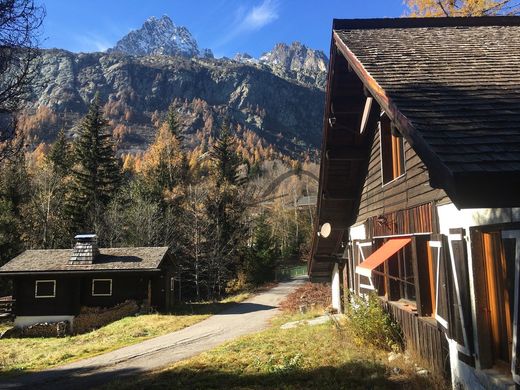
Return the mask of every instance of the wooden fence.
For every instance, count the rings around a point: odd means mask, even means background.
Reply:
[[[307,270],[307,265],[300,265],[302,266],[286,267],[280,268],[276,270],[275,275],[275,279],[276,281],[287,280],[298,276],[302,276],[307,275],[308,271]]]
[[[384,307],[388,311],[395,321],[399,323],[403,332],[405,338],[406,348],[411,350],[416,353],[423,359],[430,364],[429,368],[434,372],[447,378],[450,374],[449,359],[449,348],[448,343],[444,334],[437,326],[436,322],[433,318],[425,317],[419,317],[415,312],[399,307],[399,303],[387,302],[383,302]]]

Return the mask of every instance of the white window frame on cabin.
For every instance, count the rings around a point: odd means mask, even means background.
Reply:
[[[35,298],[55,298],[56,296],[56,280],[36,280],[35,283]],[[38,283],[48,283],[51,282],[53,283],[53,295],[38,295]]]
[[[91,290],[92,296],[112,296],[113,288],[113,279],[92,279],[92,288]],[[95,287],[94,289],[95,282],[110,282],[110,293],[108,294],[103,294],[95,293]]]

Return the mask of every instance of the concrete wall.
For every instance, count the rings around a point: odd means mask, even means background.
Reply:
[[[340,278],[340,274],[338,264],[335,264],[332,275],[332,307],[337,310],[338,313],[341,313],[341,293]]]

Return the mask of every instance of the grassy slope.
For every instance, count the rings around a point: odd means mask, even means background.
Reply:
[[[333,388],[386,389],[390,388],[403,389],[429,389],[442,388],[443,384],[430,377],[417,376],[412,366],[401,359],[388,364],[387,353],[364,345],[358,345],[353,342],[347,327],[337,328],[331,324],[315,326],[302,326],[293,329],[283,330],[279,328],[280,323],[301,318],[301,316],[284,316],[277,319],[271,329],[257,334],[243,337],[203,354],[176,364],[164,370],[140,377],[138,381],[117,382],[107,386],[111,389],[165,388],[202,389],[220,388],[235,389],[266,389],[279,388],[296,389]]]
[[[160,314],[143,315],[136,317],[127,317],[94,331],[80,335],[61,338],[34,338],[0,339],[0,376],[28,370],[38,370],[93,356],[178,330],[194,324],[224,309],[229,305],[246,299],[250,295],[246,293],[231,297],[219,303],[186,304],[176,310],[179,314],[164,315]],[[5,330],[5,324],[0,324],[0,332]]]

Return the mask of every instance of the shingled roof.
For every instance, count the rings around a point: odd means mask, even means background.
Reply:
[[[100,248],[99,253],[96,257],[95,262],[88,264],[70,264],[69,261],[72,251],[71,249],[41,250],[28,250],[16,257],[0,268],[0,274],[23,274],[41,272],[56,272],[63,273],[109,271],[152,271],[157,269],[168,251],[168,247],[131,247],[127,248]]]
[[[333,38],[340,50],[413,147],[429,169],[432,186],[445,189],[455,203],[462,207],[495,207],[520,205],[520,175],[520,17],[484,17],[480,18],[447,18],[356,20],[335,20]],[[485,176],[488,185],[484,188],[480,185]],[[517,190],[510,194],[515,185]]]
[[[362,191],[370,159],[374,131],[359,131],[363,122],[365,129],[375,129],[382,109],[390,119],[394,128],[402,134],[427,168],[430,186],[444,191],[459,208],[482,207],[520,207],[520,17],[480,17],[476,18],[418,18],[334,20],[325,109],[317,213],[309,273],[312,280],[329,280],[334,263],[340,259],[348,238],[348,229],[356,220]],[[317,234],[324,223],[332,224],[330,236],[324,239]],[[370,108],[365,105],[368,97],[374,98]]]

